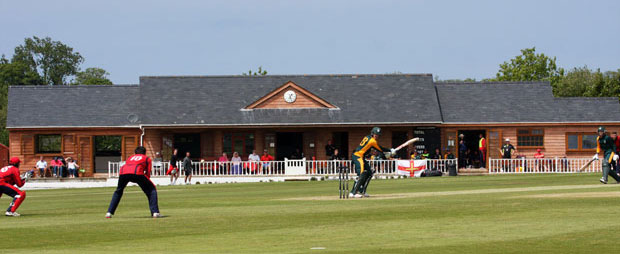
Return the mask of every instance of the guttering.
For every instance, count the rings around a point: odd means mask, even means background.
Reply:
[[[139,125],[139,127],[141,131],[140,142],[140,146],[143,146],[143,139],[145,134],[145,130],[143,126],[141,125]]]
[[[139,126],[13,126],[11,127],[6,127],[6,129],[41,129],[46,128],[44,129],[59,128],[139,128]]]

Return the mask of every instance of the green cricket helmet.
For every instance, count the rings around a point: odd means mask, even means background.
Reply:
[[[598,128],[598,132],[605,132],[606,131],[604,126],[599,126]]]
[[[381,128],[379,127],[373,127],[371,131],[371,134],[376,135],[381,135],[382,133]]]

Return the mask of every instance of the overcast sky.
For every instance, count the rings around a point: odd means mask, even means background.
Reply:
[[[31,36],[49,37],[67,44],[83,55],[86,60],[82,67],[101,67],[111,73],[111,80],[118,84],[137,83],[140,75],[219,75],[240,74],[261,65],[272,74],[390,73],[396,71],[407,73],[431,73],[441,79],[494,77],[500,63],[520,54],[520,49],[536,46],[537,51],[556,57],[559,65],[568,68],[585,65],[603,70],[620,69],[620,1],[546,1],[542,0],[494,1],[248,1],[129,1],[104,0],[96,1],[56,1],[0,0],[0,54],[11,56],[15,47]]]

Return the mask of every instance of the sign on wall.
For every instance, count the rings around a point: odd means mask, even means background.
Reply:
[[[430,154],[433,154],[436,148],[441,148],[440,128],[432,127],[415,127],[413,131],[413,138],[417,137],[421,140],[415,144],[415,148],[421,155],[424,151],[426,148]]]

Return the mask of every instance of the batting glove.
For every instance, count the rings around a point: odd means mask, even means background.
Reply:
[[[616,154],[616,155],[613,156],[613,161],[618,161],[619,157],[620,156]]]
[[[396,153],[396,149],[395,148],[391,148],[390,151],[391,154],[395,154]]]

